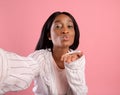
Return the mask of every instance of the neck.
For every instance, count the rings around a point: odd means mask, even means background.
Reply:
[[[65,67],[64,66],[64,62],[62,61],[61,60],[62,55],[68,52],[69,49],[68,48],[66,49],[61,48],[63,49],[59,48],[61,49],[58,48],[54,48],[52,52],[53,57],[56,63],[59,68],[64,69]]]

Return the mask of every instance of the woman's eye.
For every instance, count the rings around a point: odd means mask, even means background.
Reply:
[[[62,25],[55,25],[55,28],[58,29],[62,28]]]
[[[71,25],[68,25],[68,28],[73,28],[75,26]]]

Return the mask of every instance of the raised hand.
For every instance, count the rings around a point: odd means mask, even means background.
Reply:
[[[67,63],[70,63],[76,60],[81,57],[82,57],[83,53],[84,52],[78,51],[73,51],[65,54],[61,57],[61,61],[63,61]]]

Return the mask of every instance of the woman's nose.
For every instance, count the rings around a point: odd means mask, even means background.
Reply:
[[[65,34],[69,32],[67,28],[64,27],[62,30],[62,33]]]

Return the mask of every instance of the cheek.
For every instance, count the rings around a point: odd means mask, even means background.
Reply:
[[[73,44],[75,39],[75,32],[73,32],[71,36],[71,44]]]
[[[71,39],[74,40],[75,36],[75,32],[71,32]]]
[[[60,35],[55,32],[51,32],[51,40],[54,42],[58,41],[59,37],[59,36]]]

